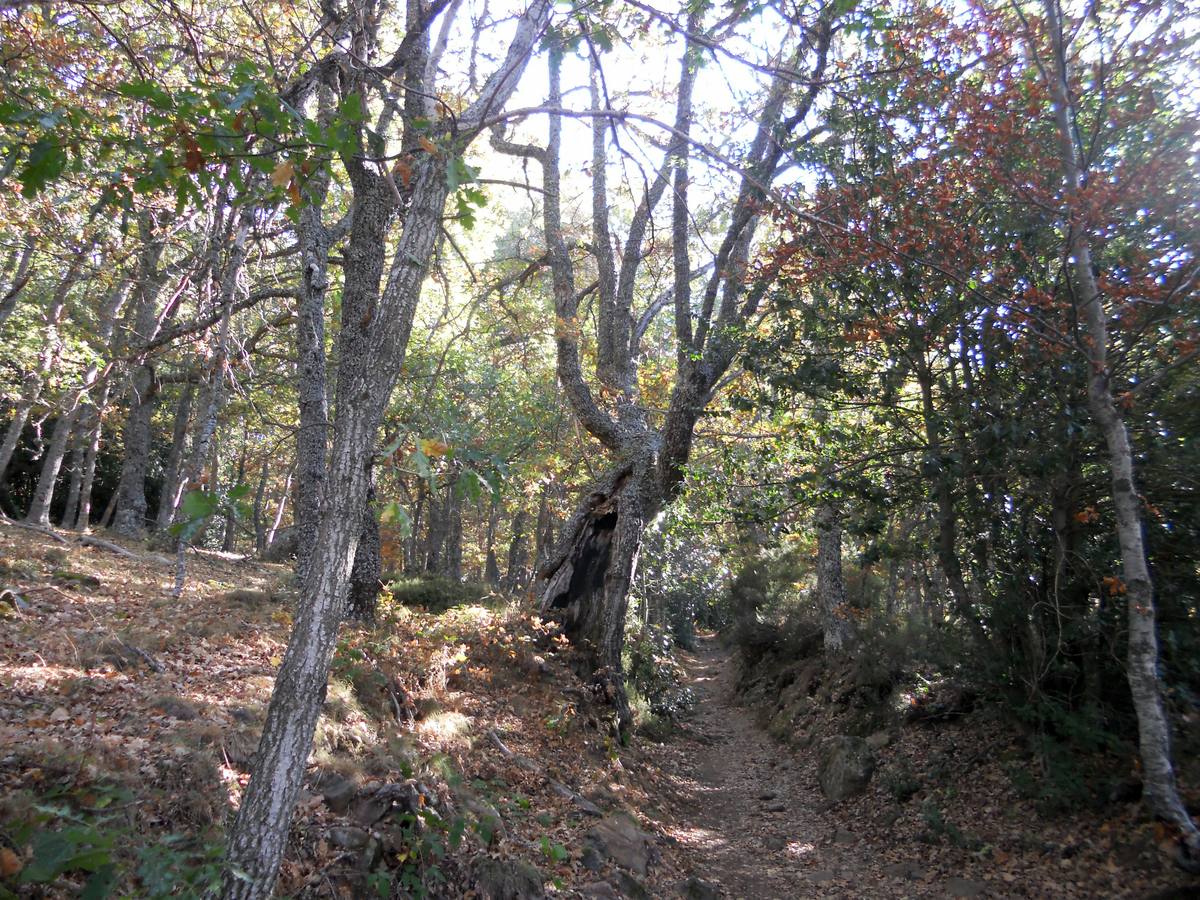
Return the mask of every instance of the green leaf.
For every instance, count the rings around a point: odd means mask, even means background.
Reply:
[[[181,510],[184,520],[193,522],[202,520],[213,514],[217,507],[217,499],[215,495],[209,492],[201,490],[194,490],[186,494],[181,505]]]
[[[80,900],[103,900],[108,897],[116,883],[116,868],[111,862],[96,870],[88,880],[80,896]]]
[[[397,523],[402,537],[409,537],[412,533],[412,520],[407,511],[397,502],[393,501],[385,506],[381,513],[380,520],[382,524]]]
[[[63,147],[56,141],[49,137],[43,137],[38,139],[30,149],[26,162],[19,176],[22,186],[22,194],[28,198],[33,198],[51,182],[55,180],[64,170],[68,161],[67,155]]]
[[[250,485],[245,483],[241,483],[228,490],[227,497],[232,500],[237,500],[248,496],[251,490]]]

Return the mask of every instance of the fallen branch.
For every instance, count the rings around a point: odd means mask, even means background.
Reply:
[[[81,535],[78,540],[82,544],[96,547],[139,562],[151,562],[161,565],[173,565],[173,561],[156,554],[138,555],[117,544],[89,535]]]
[[[69,543],[67,539],[49,529],[43,527],[16,521],[4,516],[0,516],[0,524],[8,526],[32,531],[49,537],[60,543],[65,544]]]

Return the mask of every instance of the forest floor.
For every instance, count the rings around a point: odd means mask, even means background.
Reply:
[[[985,799],[959,784],[962,808],[946,805],[947,815],[990,837],[985,844],[914,838],[923,813],[916,801],[899,808],[878,784],[865,796],[835,806],[825,802],[815,781],[815,751],[791,749],[768,735],[735,695],[737,657],[712,639],[682,657],[698,706],[660,742],[639,736],[626,748],[605,735],[602,713],[572,671],[572,652],[550,627],[508,598],[485,597],[444,610],[390,605],[374,630],[344,628],[279,884],[281,897],[403,897],[420,882],[432,897],[593,897],[665,898],[1146,897],[1172,887],[1186,898],[1193,883],[1161,861],[1150,837],[1135,844],[1140,855],[1121,857],[1111,836],[1141,827],[1133,805],[1106,823],[1093,814],[1059,824],[1024,843],[988,833],[964,812],[1014,825],[995,805],[1005,801],[987,771],[965,770],[960,780],[986,785]],[[132,557],[0,524],[0,897],[76,897],[90,883],[94,896],[197,897],[219,872],[220,835],[245,784],[291,621],[288,567],[214,554],[192,554],[188,587],[180,599],[168,596],[174,565],[137,544],[123,544]],[[883,752],[895,756],[934,739],[914,731]]]

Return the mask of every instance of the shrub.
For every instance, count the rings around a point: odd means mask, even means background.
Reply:
[[[394,602],[407,606],[419,606],[433,613],[438,613],[457,606],[489,602],[496,599],[491,587],[483,583],[473,582],[461,582],[441,576],[423,576],[392,580],[388,587]]]

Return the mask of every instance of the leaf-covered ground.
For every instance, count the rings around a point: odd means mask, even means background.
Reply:
[[[492,597],[436,613],[388,605],[379,628],[344,631],[279,887],[280,895],[302,897],[522,895],[614,897],[732,897],[1143,896],[1190,882],[1161,861],[1133,806],[1106,822],[1090,817],[1044,826],[1014,815],[998,765],[975,755],[999,733],[957,733],[964,770],[941,785],[943,829],[934,839],[920,798],[899,805],[878,781],[864,797],[835,807],[824,803],[815,783],[813,753],[792,754],[765,733],[733,696],[734,662],[715,642],[684,661],[699,700],[696,712],[662,744],[640,738],[629,748],[614,744],[571,665],[571,652],[551,629],[514,604]],[[217,876],[220,834],[246,780],[291,617],[288,568],[211,555],[193,555],[189,585],[180,600],[168,596],[173,568],[134,544],[135,559],[3,525],[0,529],[0,587],[11,591],[0,612],[0,896],[78,896],[86,887],[118,896],[196,896]],[[886,758],[924,751],[914,731],[881,752]],[[959,847],[952,828],[973,838]]]

